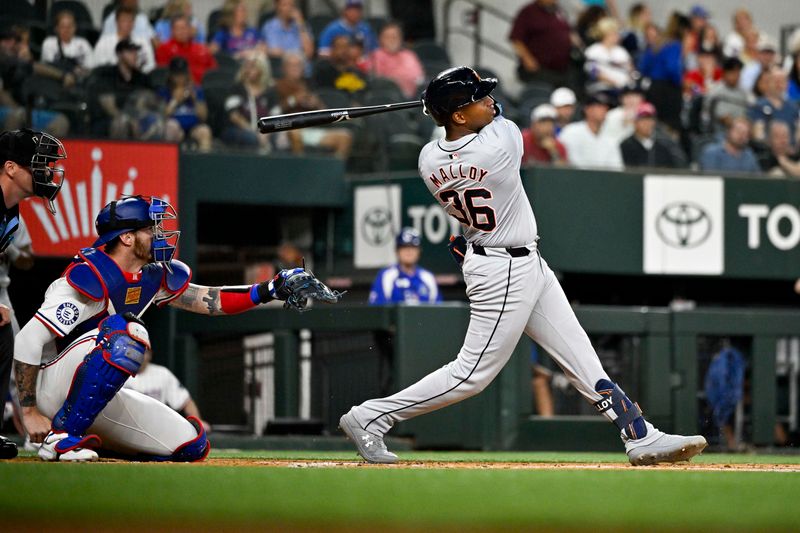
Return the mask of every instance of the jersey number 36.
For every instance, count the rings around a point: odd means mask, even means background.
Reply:
[[[445,190],[438,193],[438,198],[447,208],[449,203],[454,210],[447,209],[458,221],[465,225],[470,226],[482,231],[491,232],[496,228],[496,218],[494,209],[487,205],[475,205],[474,201],[479,198],[486,199],[492,199],[492,192],[484,188],[466,189],[462,195],[458,191],[452,190]]]

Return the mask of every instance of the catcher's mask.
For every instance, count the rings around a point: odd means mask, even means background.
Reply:
[[[437,124],[441,126],[445,125],[449,120],[450,115],[458,109],[472,103],[480,100],[491,94],[498,82],[496,78],[488,78],[482,79],[474,69],[464,66],[460,66],[443,71],[431,80],[421,97],[424,113],[433,117]]]
[[[180,235],[180,230],[165,230],[164,221],[177,220],[177,214],[173,206],[164,200],[157,197],[141,196],[129,196],[117,201],[110,202],[102,209],[96,218],[95,223],[96,230],[99,237],[92,246],[96,248],[106,244],[123,233],[149,227],[153,228],[153,234],[151,250],[154,261],[163,265],[168,271],[172,272],[170,262],[174,255]]]
[[[65,148],[61,142],[53,136],[44,132],[27,129],[13,130],[0,133],[0,157],[4,161],[12,161],[23,167],[30,169],[33,179],[33,193],[37,196],[44,198],[51,213],[56,214],[54,202],[63,184],[64,178],[64,169],[56,166],[56,162],[67,157]]]

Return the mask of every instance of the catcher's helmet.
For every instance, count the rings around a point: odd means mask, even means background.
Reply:
[[[433,117],[437,124],[445,125],[449,119],[450,115],[458,109],[469,104],[480,100],[489,95],[496,86],[498,82],[496,78],[489,78],[481,79],[476,71],[466,66],[452,68],[439,73],[428,85],[422,96],[422,100],[424,112]]]
[[[92,245],[96,248],[106,244],[123,233],[149,227],[153,227],[152,252],[154,261],[161,263],[169,270],[171,270],[169,263],[174,254],[180,234],[178,230],[166,231],[163,226],[163,221],[177,219],[177,213],[171,204],[157,197],[137,196],[129,196],[117,201],[113,201],[106,205],[96,217],[95,226],[99,238]]]
[[[396,238],[396,248],[407,246],[420,247],[421,245],[421,238],[418,232],[414,228],[408,227],[404,227],[401,231]]]
[[[64,178],[64,170],[55,166],[56,161],[66,158],[66,151],[62,143],[56,138],[44,132],[25,129],[5,131],[0,135],[0,156],[1,162],[12,161],[21,166],[30,168],[33,178],[33,191],[35,195],[46,199],[50,212],[56,214],[54,201],[62,186]]]

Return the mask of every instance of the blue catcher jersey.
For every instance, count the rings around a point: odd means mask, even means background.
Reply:
[[[376,305],[391,303],[403,303],[412,304],[441,302],[441,298],[436,281],[432,273],[418,266],[413,275],[408,275],[396,265],[384,269],[379,272],[373,284],[369,298],[369,304]]]

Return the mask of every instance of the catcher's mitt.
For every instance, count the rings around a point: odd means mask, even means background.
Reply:
[[[289,270],[281,270],[272,281],[272,292],[275,298],[285,301],[284,308],[293,308],[301,312],[307,310],[308,299],[312,298],[328,304],[337,303],[345,293],[332,290],[314,276],[312,272],[299,268]]]

